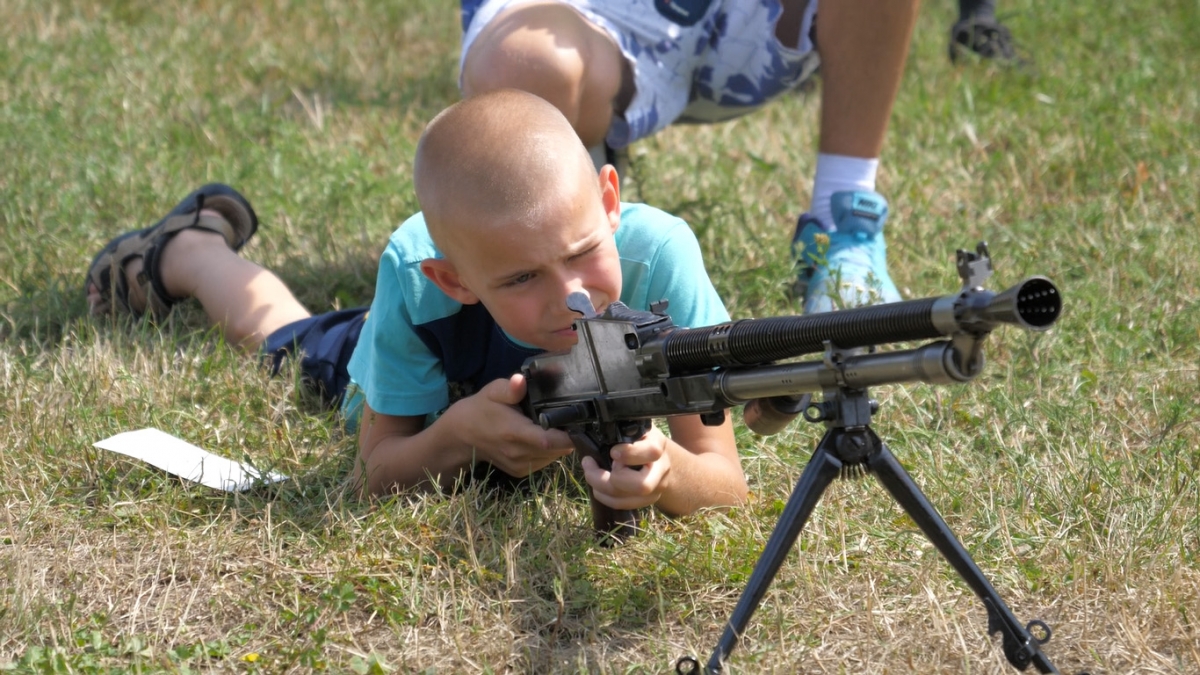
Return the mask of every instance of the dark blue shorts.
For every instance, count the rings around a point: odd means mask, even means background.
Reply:
[[[349,383],[348,364],[358,340],[368,309],[363,307],[320,314],[287,325],[270,334],[262,345],[263,358],[268,361],[272,376],[278,373],[287,357],[300,355],[300,367],[305,384],[318,393],[326,404],[331,406],[339,403]]]

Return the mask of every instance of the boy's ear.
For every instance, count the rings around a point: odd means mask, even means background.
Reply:
[[[606,165],[599,171],[599,185],[602,203],[610,222],[612,232],[616,232],[620,223],[620,178],[615,168],[611,165]]]
[[[463,284],[460,276],[452,263],[445,259],[437,258],[430,258],[422,261],[420,267],[423,274],[448,296],[464,305],[475,304],[479,302],[479,298]]]

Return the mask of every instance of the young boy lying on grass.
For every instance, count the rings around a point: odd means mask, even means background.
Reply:
[[[257,217],[246,199],[227,185],[206,185],[187,197],[157,224],[113,239],[96,257],[87,276],[88,301],[94,315],[117,311],[164,316],[177,302],[194,296],[230,343],[268,358],[276,371],[289,354],[299,354],[305,378],[331,401],[340,401],[348,429],[357,430],[360,450],[354,478],[373,495],[414,487],[449,486],[482,461],[512,477],[525,477],[574,451],[569,437],[560,430],[544,430],[516,408],[526,392],[519,365],[538,351],[567,349],[577,341],[566,296],[584,290],[598,312],[617,299],[638,310],[666,297],[675,324],[694,328],[729,320],[705,271],[696,239],[684,221],[650,207],[620,203],[618,177],[610,165],[598,172],[571,126],[556,108],[531,94],[502,89],[459,102],[438,115],[426,128],[416,151],[414,183],[421,210],[395,230],[383,252],[372,307],[311,315],[275,274],[236,254],[257,229]],[[603,470],[589,457],[580,462],[596,500],[624,511],[652,505],[671,515],[687,514],[705,506],[740,504],[748,493],[729,422],[708,428],[695,415],[669,418],[670,438],[655,428],[639,441],[614,447],[612,471]]]

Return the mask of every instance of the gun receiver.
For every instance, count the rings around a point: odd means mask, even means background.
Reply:
[[[641,438],[655,418],[699,413],[706,424],[722,424],[726,408],[748,403],[746,423],[759,433],[775,433],[801,412],[800,395],[837,387],[859,388],[900,382],[955,383],[969,381],[982,371],[981,341],[999,325],[1009,324],[1036,331],[1047,330],[1058,319],[1063,304],[1057,288],[1047,277],[1033,276],[998,294],[982,287],[993,270],[985,243],[974,253],[958,250],[958,269],[963,285],[955,294],[811,315],[739,320],[702,328],[675,327],[662,301],[644,313],[614,301],[598,316],[585,294],[572,294],[567,305],[581,315],[575,324],[579,342],[569,350],[542,354],[529,358],[521,368],[529,383],[524,412],[545,428],[560,428],[570,433],[579,451],[594,457],[602,467],[611,468],[611,446]],[[594,523],[599,533],[620,539],[630,534],[637,514],[610,513],[593,498]],[[914,349],[874,353],[877,345],[945,338]],[[783,360],[821,352],[825,358],[811,362],[778,363]]]

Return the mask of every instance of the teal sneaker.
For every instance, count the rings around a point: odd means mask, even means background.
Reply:
[[[799,218],[792,244],[793,255],[797,261],[798,275],[794,297],[803,298],[805,314],[864,305],[898,301],[902,299],[887,270],[886,249],[883,232],[888,212],[887,200],[876,192],[835,192],[831,198],[831,209],[836,232],[826,232],[815,218],[805,214]]]

